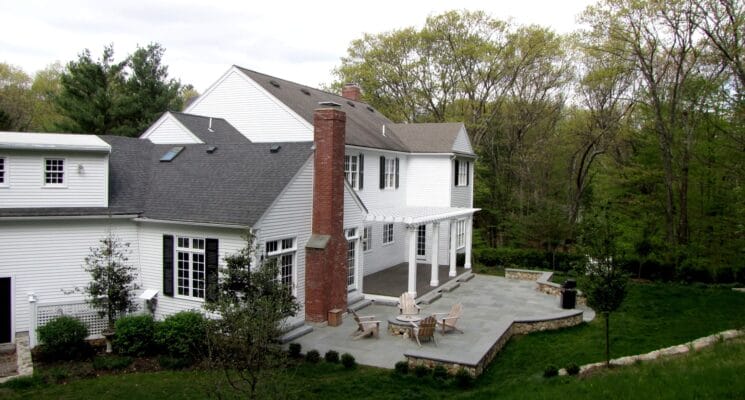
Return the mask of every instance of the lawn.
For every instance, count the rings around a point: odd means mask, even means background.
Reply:
[[[323,363],[316,365],[302,364],[285,372],[290,377],[282,388],[294,397],[313,399],[344,399],[350,396],[379,399],[415,399],[451,397],[466,399],[495,398],[666,398],[745,398],[745,380],[740,378],[745,367],[745,340],[719,344],[711,349],[688,356],[608,371],[584,378],[562,377],[547,379],[541,376],[548,364],[563,367],[571,363],[583,364],[602,360],[604,351],[602,321],[596,321],[556,332],[537,333],[513,338],[470,390],[457,389],[452,383],[443,383],[430,377],[396,376],[389,370],[364,367],[351,371],[344,370],[341,366]],[[651,284],[632,284],[626,301],[620,310],[611,317],[612,357],[643,353],[728,329],[745,327],[745,294],[734,292],[730,288],[655,283]],[[140,373],[105,376],[93,379],[77,379],[65,384],[48,384],[37,378],[38,386],[25,389],[0,388],[1,398],[70,399],[98,398],[187,399],[205,398],[220,375],[214,372],[164,372]],[[49,371],[41,371],[40,375],[50,375]]]

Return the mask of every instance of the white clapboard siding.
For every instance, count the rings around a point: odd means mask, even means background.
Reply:
[[[456,186],[452,183],[454,180],[454,161],[451,162],[450,172],[451,178],[450,177],[451,185],[451,207],[458,207],[471,208],[473,204],[472,198],[474,179],[474,163],[473,159],[466,159],[470,162],[469,177],[469,184],[466,186]]]
[[[160,319],[180,311],[193,310],[201,310],[204,304],[202,300],[183,298],[176,296],[171,297],[163,295],[163,235],[173,235],[174,239],[178,237],[201,238],[211,238],[218,239],[219,269],[226,266],[224,258],[228,255],[235,253],[245,246],[245,242],[241,237],[243,231],[238,229],[203,227],[177,224],[168,224],[148,222],[139,222],[139,247],[141,271],[141,285],[143,290],[151,289],[158,290],[157,305],[155,312],[155,318]]]
[[[131,242],[129,260],[136,268],[139,259],[136,228],[132,221],[103,219],[97,220],[88,219],[72,220],[0,221],[0,277],[11,276],[13,288],[13,310],[14,328],[16,332],[29,331],[29,307],[28,296],[32,291],[37,297],[39,304],[82,300],[85,296],[79,292],[74,292],[76,288],[82,289],[90,280],[90,276],[84,269],[84,258],[89,255],[91,247],[97,247],[110,230],[125,242]]]
[[[450,192],[450,188],[451,160],[449,155],[437,156],[411,155],[408,158],[407,170],[406,203],[409,206],[444,207],[449,207],[451,203]]]
[[[464,126],[462,127],[455,139],[453,146],[453,151],[461,153],[473,154],[474,152],[472,147],[467,133]]]
[[[231,70],[187,108],[184,112],[200,115],[205,115],[224,118],[239,131],[253,142],[309,141],[313,140],[313,130],[311,125],[245,75],[233,67]]]
[[[345,185],[344,198],[344,220],[343,225],[345,229],[352,228],[358,228],[364,224],[365,212],[362,206],[354,193],[354,189],[351,189],[349,186]],[[361,235],[361,231],[357,233]]]
[[[196,144],[203,142],[187,129],[168,111],[142,135],[140,138],[147,139],[156,144]]]
[[[5,157],[6,179],[6,184],[0,188],[0,208],[80,207],[106,207],[108,203],[108,155],[104,153],[91,153],[56,151],[5,151],[0,156]],[[44,184],[45,158],[64,159],[64,185],[56,186],[49,186]]]
[[[372,150],[362,150],[354,148],[346,148],[346,155],[355,155],[364,154],[364,176],[363,189],[355,191],[369,210],[379,208],[400,207],[406,205],[407,169],[407,162],[408,156],[404,154],[388,152],[380,152]],[[380,189],[379,185],[380,175],[380,156],[384,156],[388,158],[399,158],[399,189]]]
[[[297,249],[295,259],[295,292],[297,300],[301,306],[296,317],[292,321],[304,320],[305,283],[305,246],[310,238],[312,226],[313,178],[313,158],[311,157],[292,180],[258,222],[255,227],[257,231],[258,239],[262,250],[266,241],[288,238],[294,238]]]
[[[404,224],[394,224],[394,239],[393,243],[383,245],[382,241],[383,237],[383,223],[379,222],[367,223],[372,226],[372,249],[364,254],[364,275],[366,276],[371,274],[388,268],[403,262],[407,261],[408,253],[406,249],[408,248],[407,243],[406,228]]]

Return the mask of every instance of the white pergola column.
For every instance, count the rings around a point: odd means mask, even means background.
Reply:
[[[439,222],[434,222],[432,226],[433,226],[432,234],[431,267],[431,277],[430,286],[435,287],[439,286],[439,275],[438,277],[439,269],[439,262],[438,258],[439,254]]]
[[[467,218],[466,223],[465,242],[466,240],[465,247],[465,256],[464,269],[471,269],[472,265],[471,264],[472,237],[472,223],[473,217],[472,215]]]
[[[364,253],[362,243],[364,232],[364,225],[358,227],[358,238],[356,244],[355,254],[356,258],[356,269],[355,273],[356,285],[357,290],[361,293],[363,292],[363,276],[364,270],[363,265]]]
[[[457,225],[457,221],[456,219],[449,220],[450,228],[450,250],[449,257],[449,277],[456,277],[456,264],[457,242],[456,243],[457,235],[456,231]]]
[[[417,269],[416,250],[417,231],[418,231],[416,224],[407,226],[408,244],[408,291],[412,298],[416,298]]]

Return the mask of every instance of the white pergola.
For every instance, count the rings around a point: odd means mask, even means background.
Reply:
[[[456,255],[457,251],[456,238],[456,220],[466,218],[465,243],[465,269],[471,269],[472,232],[473,214],[481,209],[474,208],[437,207],[393,207],[369,210],[365,220],[369,222],[400,223],[407,225],[408,247],[408,292],[416,298],[416,281],[417,273],[416,250],[417,230],[420,225],[432,225],[431,275],[430,285],[434,287],[439,286],[439,226],[441,221],[450,220],[450,228],[449,276],[453,278],[456,274]]]

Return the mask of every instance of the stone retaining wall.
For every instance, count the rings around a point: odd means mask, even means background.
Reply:
[[[548,330],[554,330],[577,325],[583,322],[582,314],[581,310],[564,316],[543,318],[525,319],[520,319],[513,321],[509,328],[498,338],[482,358],[477,363],[472,364],[450,360],[441,360],[405,354],[410,368],[414,368],[419,365],[423,365],[429,368],[433,368],[436,366],[442,366],[446,368],[450,374],[455,374],[461,369],[465,369],[474,377],[479,376],[513,335],[525,334],[533,332]]]
[[[521,269],[505,268],[505,278],[510,279],[533,281],[538,280],[544,272],[544,271],[529,270]]]
[[[553,274],[552,272],[536,270],[531,270],[507,268],[505,270],[505,278],[510,279],[530,281],[535,281],[537,285],[536,290],[549,295],[557,296],[557,297],[561,295],[561,285],[550,281]],[[577,296],[577,305],[586,305],[586,298],[582,295],[581,291],[578,291]]]

